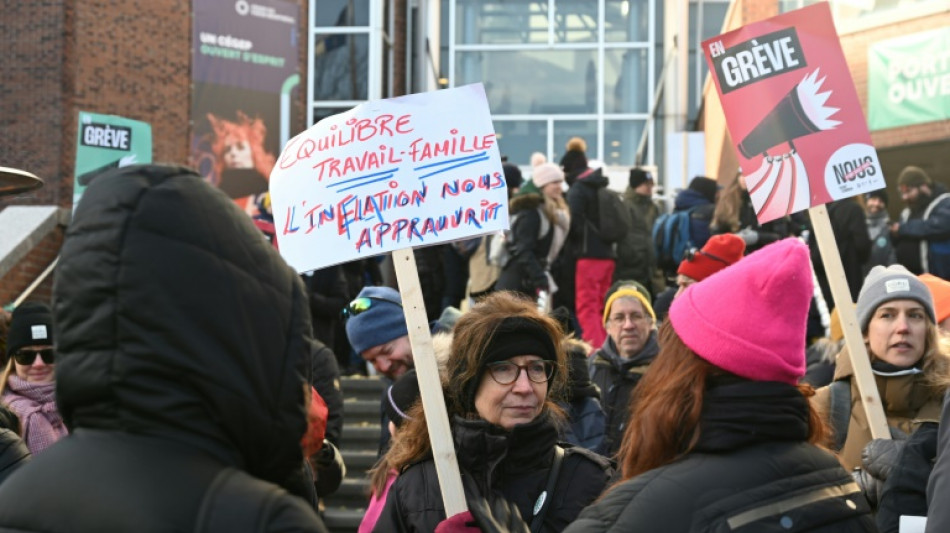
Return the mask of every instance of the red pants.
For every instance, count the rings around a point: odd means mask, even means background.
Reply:
[[[603,323],[604,297],[611,284],[616,262],[611,259],[582,258],[577,260],[575,277],[576,311],[577,319],[582,331],[582,338],[595,349],[600,348],[606,339],[606,333]]]

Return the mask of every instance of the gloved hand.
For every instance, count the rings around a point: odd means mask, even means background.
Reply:
[[[319,452],[309,458],[310,463],[315,475],[315,489],[319,497],[325,497],[333,493],[339,488],[346,473],[346,467],[342,455],[334,445],[329,441],[324,439],[323,444]]]
[[[862,451],[862,468],[857,469],[851,474],[855,481],[861,488],[872,507],[876,508],[880,502],[880,498],[883,493],[884,485],[893,469],[897,464],[901,451],[906,443],[907,435],[897,428],[891,428],[892,439],[874,439],[868,443]]]
[[[747,247],[755,245],[759,241],[759,236],[758,232],[750,227],[745,227],[735,234],[741,238],[742,238]]]

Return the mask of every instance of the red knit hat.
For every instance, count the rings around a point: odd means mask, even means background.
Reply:
[[[795,238],[789,238],[764,247],[735,264],[712,275],[702,282],[690,286],[670,305],[669,318],[676,333],[691,350],[706,361],[726,371],[751,380],[782,382],[795,385],[805,373],[806,322],[813,289],[808,247]]]
[[[687,254],[687,258],[680,263],[677,273],[691,278],[695,280],[700,281],[736,262],[743,257],[745,246],[743,239],[734,234],[728,233],[712,236],[698,253]]]

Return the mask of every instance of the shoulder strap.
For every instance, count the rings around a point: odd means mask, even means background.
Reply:
[[[279,488],[271,486],[269,490],[262,491],[259,486],[262,482],[234,468],[225,468],[217,474],[206,491],[200,506],[194,529],[194,533],[243,532],[265,532],[267,511],[279,492]]]
[[[565,453],[564,449],[559,445],[555,445],[555,452],[546,487],[539,497],[534,507],[534,516],[532,520],[530,529],[532,533],[538,533],[540,530],[554,495],[554,491],[559,475]]]
[[[830,408],[830,419],[834,440],[833,444],[835,453],[840,451],[843,447],[847,437],[851,411],[851,385],[850,380],[833,381],[829,386]]]

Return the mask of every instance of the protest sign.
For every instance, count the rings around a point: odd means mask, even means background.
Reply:
[[[77,205],[90,179],[98,173],[113,168],[117,168],[137,164],[152,163],[152,137],[150,124],[118,116],[92,113],[79,111],[77,138],[76,161],[74,171],[74,184],[73,207]]]
[[[365,103],[349,111],[325,119],[289,141],[271,173],[270,190],[279,246],[287,262],[300,272],[401,249],[461,239],[507,228],[507,191],[484,88],[480,83],[457,88]]]
[[[436,468],[447,516],[466,511],[466,504],[426,316],[412,247],[431,245],[507,229],[507,191],[485,91],[480,83],[457,88],[365,103],[339,115],[329,117],[287,142],[270,176],[270,191],[280,254],[299,272],[392,251]]]
[[[760,222],[765,222],[812,207],[885,187],[884,178],[833,22],[827,2],[811,6],[748,25],[703,42],[704,53],[722,102],[728,128],[739,155],[740,166]]]
[[[807,209],[839,316],[873,438],[889,438],[890,434],[857,319],[825,203],[884,188],[885,181],[826,1],[746,26],[702,42],[705,56],[722,102],[728,128],[738,153],[740,165],[758,220],[763,223]]]

